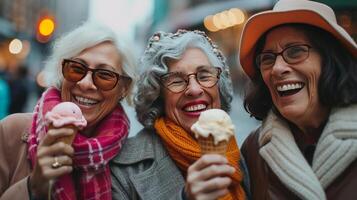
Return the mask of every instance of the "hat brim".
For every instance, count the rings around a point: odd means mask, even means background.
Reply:
[[[246,74],[247,74],[252,80],[257,72],[254,66],[254,60],[253,55],[255,50],[256,44],[260,37],[266,32],[272,28],[280,25],[294,23],[298,23],[307,24],[318,27],[330,33],[346,47],[352,54],[352,55],[357,56],[356,44],[346,31],[336,23],[330,23],[317,13],[310,10],[297,10],[291,11],[266,11],[252,16],[244,26],[240,43],[239,59],[242,67]]]

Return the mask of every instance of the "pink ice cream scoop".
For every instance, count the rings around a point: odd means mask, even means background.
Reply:
[[[71,102],[62,102],[53,107],[51,111],[47,112],[46,116],[45,114],[46,124],[47,124],[49,129],[55,128],[59,128],[64,127],[73,129],[74,134],[70,136],[61,138],[62,141],[69,144],[72,144],[74,138],[76,133],[77,133],[78,129],[81,130],[87,125],[87,122],[82,113],[79,107],[75,104]]]
[[[71,124],[75,126],[80,129],[83,129],[87,124],[87,122],[82,114],[82,113],[79,107],[75,104],[71,102],[63,102],[61,103],[56,105],[52,110],[47,113],[45,117],[47,122],[47,124],[51,124],[56,128]]]

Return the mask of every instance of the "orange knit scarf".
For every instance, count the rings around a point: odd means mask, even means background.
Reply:
[[[170,156],[174,161],[186,178],[186,173],[189,166],[193,164],[194,162],[200,158],[201,154],[200,148],[198,142],[188,133],[182,128],[170,120],[166,118],[160,118],[155,121],[154,126],[158,134],[161,138]],[[226,156],[231,166],[236,167],[236,172],[232,176],[233,181],[229,189],[230,193],[221,198],[223,200],[233,199],[236,200],[244,200],[246,195],[240,183],[242,182],[243,176],[242,172],[239,167],[240,152],[235,139],[231,139],[228,145],[227,150]]]

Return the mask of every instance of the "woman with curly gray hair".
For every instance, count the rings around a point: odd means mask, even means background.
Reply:
[[[231,140],[228,144],[228,150],[225,157],[213,154],[201,156],[201,151],[191,129],[192,124],[196,122],[201,112],[209,109],[218,108],[229,112],[232,99],[232,87],[228,67],[222,54],[206,35],[200,31],[192,31],[180,30],[175,33],[158,32],[152,36],[141,60],[141,65],[144,69],[138,82],[138,86],[134,101],[138,119],[145,127],[135,137],[129,138],[123,147],[122,151],[114,160],[112,165],[113,199],[195,199],[199,198],[214,199],[221,197],[228,199],[246,199],[247,193],[243,178],[245,174],[242,170],[244,163],[241,157],[235,139]]]

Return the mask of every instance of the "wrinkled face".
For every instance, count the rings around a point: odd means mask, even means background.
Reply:
[[[71,82],[65,79],[63,80],[61,93],[62,101],[69,101],[78,105],[82,111],[83,114],[88,123],[87,127],[93,127],[116,107],[120,98],[125,94],[125,86],[119,81],[115,87],[108,91],[103,91],[94,85],[92,78],[92,72],[88,71],[88,72],[83,79],[77,82]],[[121,60],[115,47],[111,42],[104,42],[84,50],[79,55],[75,56],[71,59],[82,63],[92,69],[106,69],[123,75],[123,71],[121,67]]]
[[[294,64],[289,64],[283,59],[281,55],[277,56],[275,63],[274,65],[268,68],[262,68],[260,69],[263,79],[269,90],[274,104],[280,113],[286,118],[299,126],[303,126],[307,123],[309,123],[315,119],[321,118],[322,113],[326,113],[319,101],[318,92],[318,84],[321,72],[321,58],[318,52],[313,47],[309,49],[309,55],[306,59]],[[305,44],[312,46],[302,31],[292,27],[285,26],[283,27],[279,27],[274,29],[267,34],[266,41],[262,52],[280,52],[290,46]]]
[[[217,108],[221,108],[221,104],[220,99],[218,88],[218,83],[210,88],[205,88],[200,85],[196,80],[193,75],[189,77],[189,83],[187,87],[184,91],[178,93],[174,93],[163,87],[163,93],[165,104],[165,112],[166,116],[172,120],[178,125],[182,127],[183,129],[189,133],[191,133],[191,127],[197,120],[201,112],[208,109]],[[211,66],[211,65],[207,57],[200,49],[194,48],[188,48],[183,54],[181,59],[177,60],[170,60],[167,64],[170,72],[181,72],[185,74],[189,74],[197,72],[197,68],[201,66]]]

